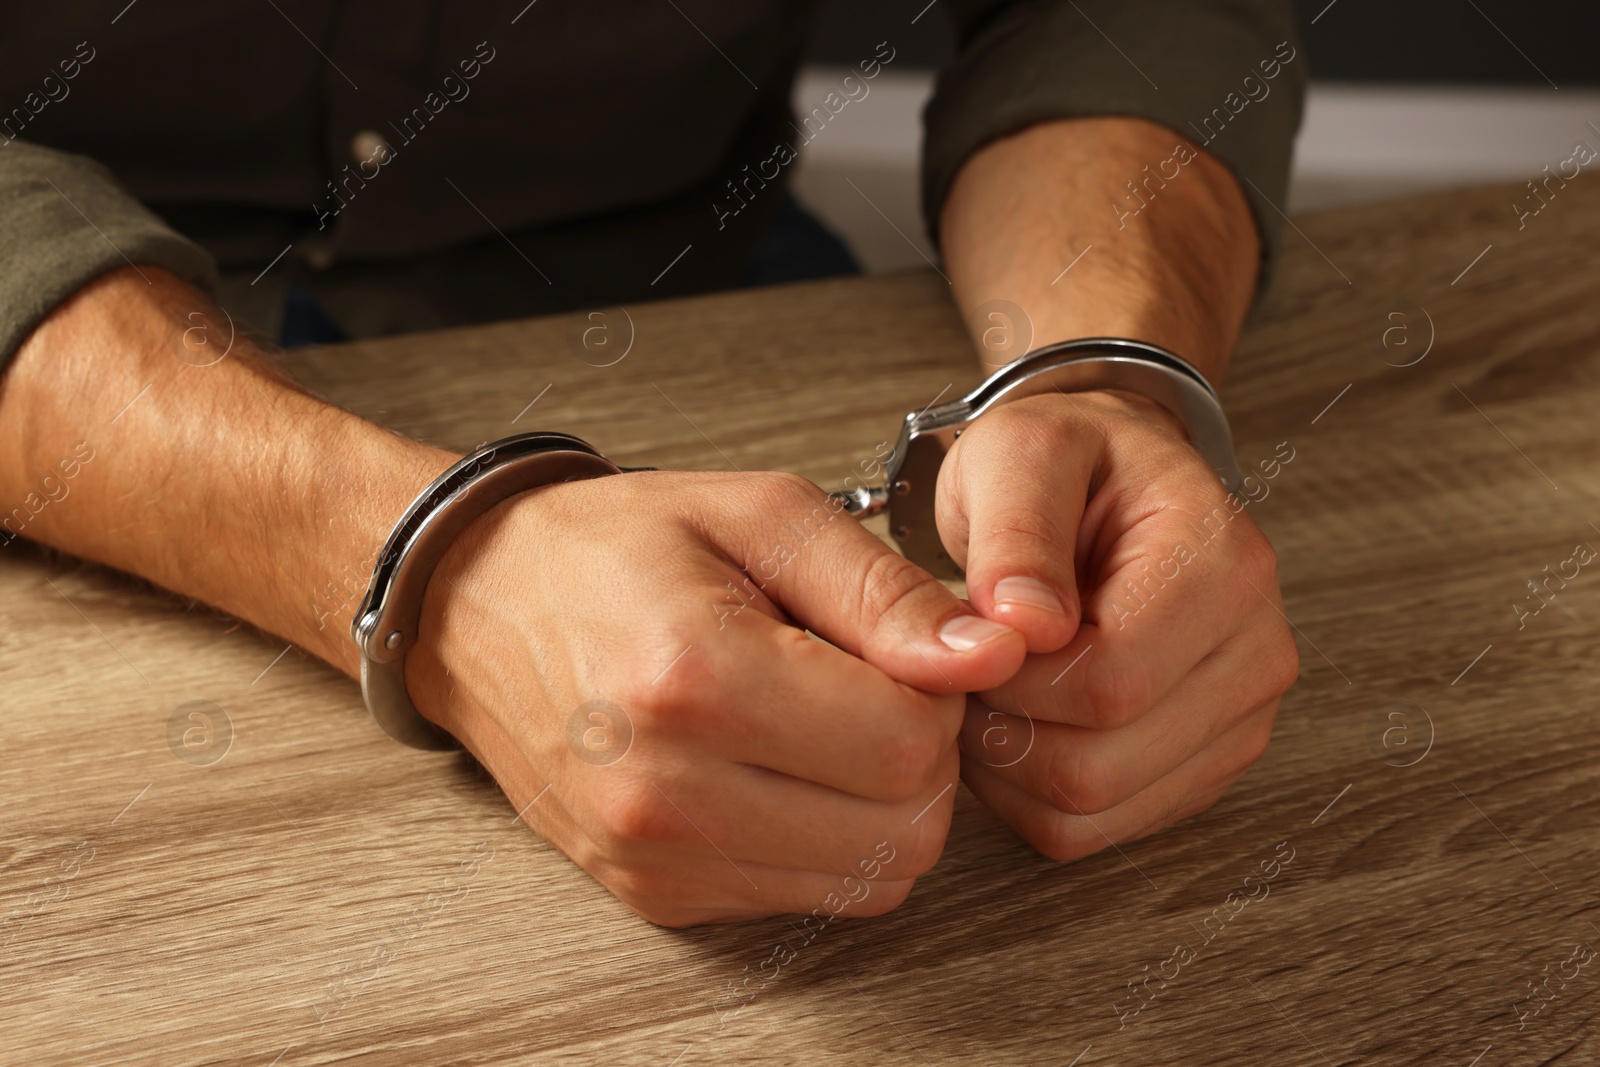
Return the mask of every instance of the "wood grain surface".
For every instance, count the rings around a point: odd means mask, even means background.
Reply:
[[[1244,464],[1294,450],[1252,512],[1275,542],[1304,666],[1267,755],[1215,809],[1166,833],[1065,866],[1038,857],[963,792],[946,856],[902,908],[883,919],[834,923],[812,938],[785,919],[680,932],[649,927],[519,823],[496,787],[467,758],[397,748],[366,717],[356,686],[298,651],[202,607],[19,543],[0,556],[0,1063],[129,1064],[838,1063],[1468,1065],[1600,1063],[1600,902],[1600,732],[1595,727],[1600,565],[1535,599],[1527,587],[1600,541],[1600,185],[1575,181],[1519,232],[1510,188],[1478,190],[1299,218],[1288,228],[1275,286],[1254,320],[1225,390]],[[978,378],[943,281],[925,273],[802,285],[627,308],[610,326],[633,344],[615,366],[587,366],[569,339],[583,318],[568,316],[293,354],[290,369],[315,389],[399,430],[463,447],[525,428],[565,428],[629,465],[793,469],[833,489],[913,409]]]

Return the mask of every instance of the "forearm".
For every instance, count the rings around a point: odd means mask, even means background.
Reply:
[[[1215,383],[1221,380],[1251,302],[1259,266],[1259,237],[1243,193],[1225,165],[1163,126],[1131,118],[1093,118],[1039,124],[985,146],[964,164],[940,213],[941,242],[954,296],[986,362],[992,366],[1022,353],[996,354],[981,341],[986,322],[974,314],[989,301],[1003,300],[1019,306],[1031,322],[1033,347],[1060,340],[1093,336],[1123,336],[1160,344],[1189,359]]]
[[[55,311],[29,337],[0,381],[0,553],[16,534],[128,572],[234,614],[300,645],[351,674],[359,667],[347,630],[375,557],[393,524],[414,496],[455,456],[396,436],[297,389],[196,290],[155,268],[120,270],[97,280]]]

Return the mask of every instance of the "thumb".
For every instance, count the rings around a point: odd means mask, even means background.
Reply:
[[[937,522],[946,551],[966,571],[969,600],[984,617],[1007,624],[1024,635],[1029,653],[1049,653],[1064,647],[1078,629],[1081,611],[1076,566],[1077,544],[1090,489],[1105,442],[1091,422],[1041,402],[1063,400],[1059,396],[1031,398],[992,411],[966,429],[944,462],[937,492]]]
[[[1025,641],[1007,625],[983,617],[922,568],[902,557],[808,481],[790,476],[766,475],[746,484],[756,506],[747,513],[755,521],[724,530],[724,549],[790,618],[838,648],[857,656],[902,684],[933,693],[968,692],[995,687],[1014,675],[1026,655]]]

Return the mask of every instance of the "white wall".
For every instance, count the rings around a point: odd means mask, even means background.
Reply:
[[[1500,181],[1525,181],[1568,157],[1579,138],[1600,149],[1600,92],[1498,89],[1313,84],[1297,146],[1287,210],[1297,212]],[[849,243],[868,270],[883,271],[923,265],[931,254],[918,209],[917,165],[921,109],[931,89],[931,75],[884,70],[870,85],[868,95],[846,105],[805,147],[795,173],[795,194]],[[809,114],[848,71],[814,67],[803,72],[793,92],[796,111]]]

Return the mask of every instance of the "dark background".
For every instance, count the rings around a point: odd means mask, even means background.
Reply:
[[[1540,0],[1536,3],[1507,0],[1333,0],[1295,0],[1312,76],[1322,80],[1559,86],[1600,83],[1600,3],[1595,0]],[[857,0],[825,0],[811,59],[822,64],[853,65],[879,40],[890,39],[898,50],[897,67],[939,67],[953,52],[953,31],[937,3],[911,26],[907,22],[927,5],[927,0],[897,0],[869,5]]]

